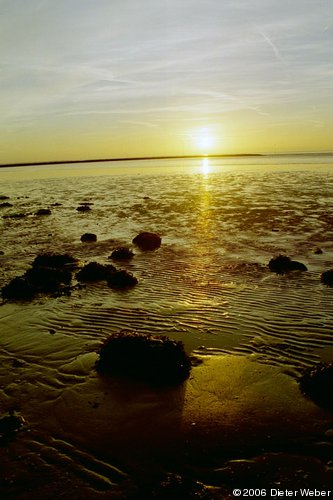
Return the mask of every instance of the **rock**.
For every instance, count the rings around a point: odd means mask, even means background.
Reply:
[[[322,282],[323,283],[328,286],[333,286],[333,269],[325,271],[322,274],[321,272],[320,278]]]
[[[321,248],[317,247],[318,248],[315,248],[313,253],[317,255],[322,254],[323,254],[323,252]]]
[[[95,262],[91,262],[86,265],[77,273],[76,278],[79,281],[89,281],[108,280],[116,272],[116,268],[111,265],[103,265]]]
[[[160,247],[161,245],[161,238],[158,234],[149,232],[142,232],[136,236],[132,241],[135,245],[136,245],[142,250],[147,250],[151,251],[156,249]]]
[[[24,213],[15,213],[13,214],[8,214],[1,216],[4,218],[9,218],[18,219],[26,217],[26,216],[30,214]]]
[[[307,267],[302,263],[292,260],[288,257],[283,255],[279,255],[278,257],[272,258],[269,262],[268,266],[270,270],[279,274],[283,274],[288,272],[297,270],[300,271],[307,271]]]
[[[137,284],[138,282],[137,278],[135,277],[130,273],[125,270],[119,270],[110,275],[107,281],[108,286],[111,288],[119,289],[128,288],[133,286]]]
[[[317,404],[320,406],[333,409],[333,363],[327,363],[321,362],[314,366],[307,369],[299,380],[301,391],[310,398]]]
[[[56,202],[54,203],[52,203],[51,206],[53,207],[62,206],[62,203]]]
[[[10,197],[5,195],[0,195],[0,200],[3,200],[10,199]]]
[[[39,254],[34,260],[32,264],[33,267],[40,267],[59,268],[64,267],[68,268],[73,267],[77,267],[78,260],[74,258],[68,254],[58,254],[46,253],[44,254]]]
[[[117,260],[128,260],[132,258],[133,258],[134,254],[128,247],[119,247],[115,249],[114,249],[111,254],[108,258],[110,259]]]
[[[79,205],[90,206],[94,204],[93,202],[79,202]]]
[[[28,281],[25,277],[15,277],[6,285],[2,289],[2,296],[4,299],[15,300],[30,300],[36,295],[37,291]]]
[[[77,211],[82,212],[90,211],[91,209],[91,207],[89,205],[85,204],[83,205],[81,205],[76,208]]]
[[[15,413],[16,412],[10,412],[9,415],[5,416],[0,419],[0,435],[1,437],[11,435],[16,432],[23,426],[25,422],[23,418]]]
[[[35,287],[37,293],[48,293],[57,291],[61,286],[63,284],[69,284],[71,280],[72,276],[70,270],[58,268],[42,266],[36,266],[26,271],[24,277],[29,283],[33,287]]]
[[[13,207],[13,204],[12,204],[8,202],[2,202],[4,203],[0,203],[0,208]]]
[[[6,253],[4,251],[0,251],[0,255],[4,255]]]
[[[45,209],[41,208],[40,210],[39,208],[35,214],[37,216],[51,215],[51,210],[49,209]]]
[[[143,381],[155,385],[173,385],[181,383],[189,377],[191,366],[190,360],[184,349],[183,342],[171,340],[164,336],[144,335],[129,331],[122,331],[108,337],[100,350],[99,358],[96,364],[97,371],[102,374],[121,376]]]
[[[84,233],[80,238],[81,241],[84,242],[96,242],[97,240],[97,236],[95,234],[91,233]]]

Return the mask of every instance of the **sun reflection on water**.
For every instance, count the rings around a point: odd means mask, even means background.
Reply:
[[[211,171],[211,167],[209,163],[209,159],[206,157],[202,159],[202,164],[200,170],[203,175],[208,175]]]

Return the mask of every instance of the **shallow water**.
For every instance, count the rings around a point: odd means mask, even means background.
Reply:
[[[25,418],[28,424],[6,448],[6,477],[1,486],[8,497],[28,498],[36,487],[45,498],[55,497],[65,474],[67,492],[74,488],[74,498],[96,498],[105,493],[108,498],[128,495],[132,488],[166,472],[180,473],[222,489],[226,499],[235,476],[246,488],[249,482],[244,467],[259,472],[268,467],[272,476],[261,479],[260,488],[283,481],[289,484],[296,470],[302,469],[308,484],[329,484],[332,464],[327,460],[333,450],[332,415],[309,403],[298,391],[296,379],[304,368],[321,360],[333,361],[333,289],[320,284],[319,273],[333,267],[333,164],[329,157],[220,160],[188,160],[124,165],[63,166],[0,170],[2,194],[15,206],[1,209],[1,214],[25,213],[21,219],[1,218],[1,287],[15,276],[23,274],[38,253],[49,251],[60,253],[69,252],[83,264],[92,261],[110,263],[108,257],[115,246],[131,244],[132,238],[143,229],[160,233],[163,246],[155,252],[136,252],[133,261],[116,266],[131,271],[140,281],[131,291],[113,291],[103,283],[90,284],[63,297],[41,296],[30,302],[5,303],[0,307],[1,349],[1,412],[17,409]],[[157,396],[139,387],[139,398],[131,386],[105,386],[94,371],[96,352],[105,336],[124,327],[144,333],[164,334],[183,341],[188,352],[195,352],[209,368],[211,358],[240,361],[225,368],[237,374],[237,367],[246,362],[265,379],[267,392],[283,390],[298,397],[299,433],[291,425],[290,407],[281,412],[289,417],[286,434],[275,419],[256,435],[254,408],[244,417],[244,411],[218,410],[232,415],[226,425],[215,419],[205,438],[202,424],[193,427],[190,434],[191,448],[175,423],[200,413],[196,387],[201,387],[200,366],[194,369],[197,374],[184,390]],[[138,434],[144,431],[139,419],[156,418],[155,438],[165,432],[163,417],[154,413],[162,401],[173,423],[168,444],[157,441],[158,447],[146,433],[141,441]],[[280,276],[270,272],[266,265],[272,256],[282,253],[306,264],[308,272]],[[231,399],[240,397],[247,409],[249,396],[261,409],[262,390],[244,394],[246,383],[251,384],[251,376],[239,377]],[[217,436],[225,427],[242,429],[246,422],[258,438],[251,440],[241,433],[234,449],[224,434],[220,442]],[[80,236],[87,231],[97,234],[97,243],[81,243]],[[92,202],[92,211],[80,213],[75,210],[80,202]],[[52,215],[40,217],[33,214],[40,208],[49,208]],[[288,400],[270,401],[274,411]],[[53,481],[40,480],[41,471],[51,475]],[[208,397],[205,417],[209,422],[211,411]],[[273,479],[278,462],[282,477]],[[129,398],[140,411],[126,407]],[[274,438],[267,441],[268,426]],[[313,252],[319,246],[324,253],[318,255]],[[114,434],[113,426],[119,427],[119,436]],[[127,418],[136,425],[123,425]],[[242,468],[240,460],[251,460]],[[218,449],[212,448],[214,441],[220,443]],[[206,449],[205,461],[199,454]],[[293,464],[285,469],[281,463]]]

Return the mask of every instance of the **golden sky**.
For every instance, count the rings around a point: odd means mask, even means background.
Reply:
[[[0,0],[1,101],[0,126],[0,163],[115,157],[196,154],[214,154],[313,151],[333,151],[333,1],[327,0],[31,0]]]

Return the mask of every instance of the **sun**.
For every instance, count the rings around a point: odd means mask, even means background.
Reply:
[[[203,127],[195,132],[193,135],[194,141],[196,145],[196,147],[200,149],[203,153],[208,153],[214,144],[214,138],[210,131],[208,127]]]

